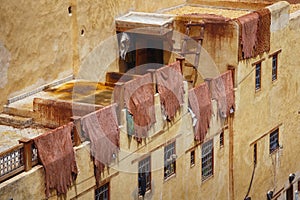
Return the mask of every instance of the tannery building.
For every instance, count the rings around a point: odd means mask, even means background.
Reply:
[[[103,1],[30,1],[2,0],[0,8],[0,101],[1,105],[0,124],[0,199],[112,199],[224,199],[237,200],[241,199],[296,200],[300,189],[300,101],[300,1],[259,0],[255,1],[216,0],[142,1],[115,0]]]

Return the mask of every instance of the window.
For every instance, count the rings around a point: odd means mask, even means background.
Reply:
[[[171,176],[171,175],[176,173],[176,159],[175,144],[175,140],[174,142],[166,146],[165,145],[164,152],[164,177],[165,179]]]
[[[223,130],[220,134],[220,147],[223,147],[224,145],[224,134]]]
[[[254,150],[253,155],[254,165],[256,165],[257,161],[257,143],[255,143],[254,146]]]
[[[273,81],[277,80],[277,76],[278,62],[278,54],[276,54],[272,56],[272,81]]]
[[[138,165],[138,182],[139,194],[143,195],[145,192],[151,189],[151,158],[149,155],[148,157],[140,161]]]
[[[213,140],[211,140],[203,144],[202,149],[202,180],[206,180],[208,178],[213,175]]]
[[[191,167],[195,165],[195,150],[192,150],[190,156],[190,163]]]
[[[109,200],[109,183],[108,183],[104,184],[104,185],[100,187],[95,190],[95,200]]]
[[[279,130],[277,127],[277,129],[273,131],[270,135],[270,153],[271,153],[278,149],[279,147],[279,136],[278,138],[279,134]]]
[[[254,66],[256,66],[255,71],[255,88],[256,90],[260,90],[261,86],[261,63],[262,62],[258,63]]]

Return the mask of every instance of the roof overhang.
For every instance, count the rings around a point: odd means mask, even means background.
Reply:
[[[143,34],[152,35],[164,35],[169,32],[173,30],[173,22],[175,18],[175,16],[174,15],[162,14],[153,13],[135,12],[130,12],[120,17],[116,18],[116,30],[120,32],[127,32]]]

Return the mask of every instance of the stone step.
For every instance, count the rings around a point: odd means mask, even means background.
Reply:
[[[24,128],[28,127],[33,124],[33,120],[32,118],[28,118],[14,115],[10,115],[3,113],[1,113],[0,116],[0,124],[6,125],[10,125],[16,127]]]
[[[4,105],[3,109],[3,113],[9,115],[11,115],[18,116],[26,118],[33,118],[33,119],[35,118],[35,114],[37,114],[32,110],[26,109],[13,107],[9,105]]]

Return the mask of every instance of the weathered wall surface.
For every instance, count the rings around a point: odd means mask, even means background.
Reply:
[[[7,70],[7,74],[1,70],[1,82],[3,83],[0,89],[0,105],[6,102],[7,97],[18,94],[21,90],[26,91],[31,90],[41,85],[66,76],[72,74],[72,62],[71,41],[70,22],[71,18],[68,15],[68,1],[41,1],[37,2],[17,1],[11,1],[5,0],[1,1],[0,14],[0,42],[10,54],[10,61]],[[1,63],[1,68],[5,67]]]
[[[88,57],[91,51],[95,49],[100,43],[115,33],[115,29],[114,18],[124,14],[130,10],[135,11],[152,12],[162,8],[177,5],[185,2],[184,0],[178,1],[149,1],[145,2],[136,0],[132,1],[127,0],[121,1],[96,1],[92,0],[86,1],[77,0],[65,1],[41,1],[37,2],[13,1],[5,0],[1,1],[0,14],[0,56],[1,60],[0,97],[0,105],[6,103],[7,98],[26,92],[30,91],[41,85],[51,82],[54,80],[66,77],[74,72],[77,75],[83,60],[99,58],[98,60],[93,61],[91,71],[95,68],[103,68],[98,75],[101,76],[107,69],[106,62],[112,66],[111,70],[118,70],[117,65],[107,58],[112,57],[113,62],[118,56],[117,51],[116,40],[109,45],[99,54]],[[71,6],[71,14],[69,14],[68,6]],[[11,61],[6,61],[3,58]]]
[[[207,16],[202,19],[201,16],[195,15],[191,17],[187,17],[181,16],[177,17],[175,21],[175,30],[179,32],[184,35],[186,31],[186,27],[185,24],[189,22],[198,23],[206,20],[204,28],[204,33],[202,45],[198,65],[198,74],[197,84],[202,83],[204,79],[209,78],[213,78],[224,72],[228,70],[228,66],[236,67],[238,64],[238,52],[239,30],[238,26],[234,21],[216,20],[214,21],[205,19]],[[200,26],[195,26],[190,29],[190,33],[189,37],[200,37]],[[188,43],[186,51],[196,52],[197,42],[196,40],[189,40],[193,42]],[[184,56],[187,62],[194,64],[196,58],[195,54],[188,54]],[[182,41],[179,39],[177,39],[175,44],[177,48],[182,48]],[[177,33],[183,39],[184,37]]]
[[[137,0],[133,1],[127,0],[120,1],[116,0],[111,1],[111,0],[103,2],[104,1],[87,1],[79,0],[75,5],[77,12],[77,20],[78,34],[80,34],[81,30],[84,30],[84,35],[79,36],[77,45],[78,51],[78,64],[74,69],[75,76],[87,78],[87,77],[93,80],[99,80],[103,81],[105,77],[103,74],[108,70],[111,71],[119,71],[118,60],[118,51],[117,40],[115,36],[116,32],[115,23],[114,19],[125,14],[130,11],[147,12],[155,12],[156,10],[181,4],[185,2],[184,0],[176,1],[175,0],[169,1],[160,1],[158,0],[145,2]]]
[[[269,53],[266,53],[259,57],[240,62],[237,71],[238,83],[236,95],[236,110],[234,122],[234,173],[235,199],[243,199],[245,196],[249,187],[254,166],[253,155],[255,142],[257,145],[257,164],[255,169],[253,183],[249,195],[253,199],[265,199],[268,191],[273,190],[274,194],[283,188],[280,199],[285,199],[285,191],[289,186],[288,179],[289,173],[296,173],[296,183],[299,178],[299,159],[299,149],[297,148],[299,139],[299,124],[300,120],[298,112],[299,108],[299,69],[300,61],[294,53],[300,51],[300,46],[297,45],[300,38],[299,31],[300,13],[298,12],[289,16],[289,20],[285,20],[288,13],[288,8],[286,3],[278,3],[269,7],[272,13],[271,34],[271,48]],[[270,140],[270,131],[279,126],[279,143],[281,147],[271,155],[269,150]],[[255,68],[252,64],[262,59],[261,87],[261,91],[255,91]],[[278,50],[282,50],[278,55],[278,80],[272,82],[272,57],[268,57]],[[294,186],[294,190],[296,190],[297,182]]]

